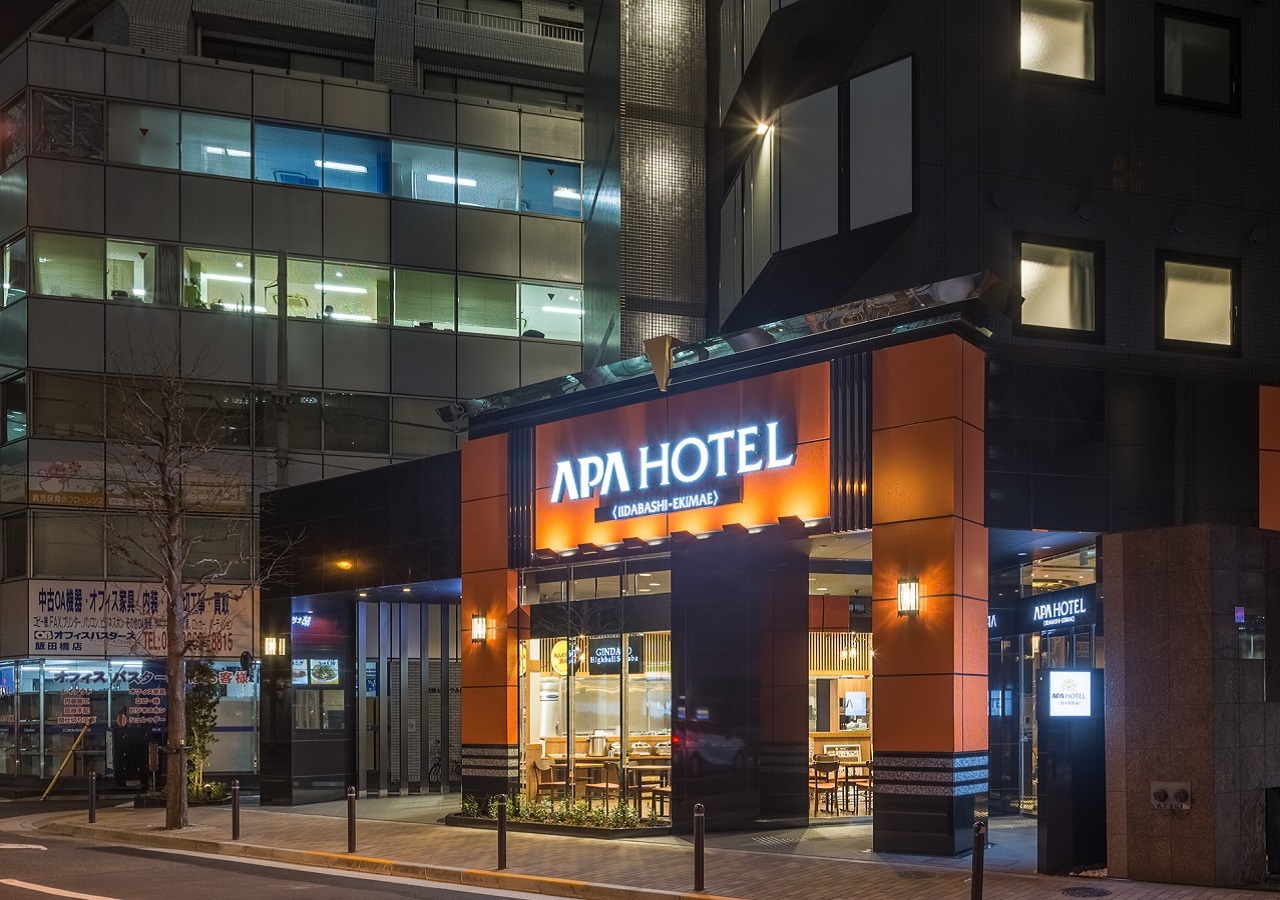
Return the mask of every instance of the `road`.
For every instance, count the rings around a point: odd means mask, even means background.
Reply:
[[[348,875],[290,865],[148,849],[58,837],[19,827],[22,820],[34,814],[58,811],[58,806],[23,803],[0,803],[0,900],[43,900],[50,897],[77,898],[84,900],[171,900],[175,895],[190,900],[243,900],[254,897],[278,897],[281,892],[308,891],[327,900],[368,900],[398,896],[415,900],[478,900],[495,897],[510,900],[545,900],[547,896],[432,884],[418,880],[368,875]]]

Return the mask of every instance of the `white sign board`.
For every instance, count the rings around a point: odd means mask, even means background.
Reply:
[[[165,610],[159,585],[144,583],[85,581],[33,580],[30,584],[29,607],[30,653],[35,656],[80,657],[128,656],[159,657],[166,652]],[[233,659],[256,645],[256,592],[241,585],[219,585],[203,592],[191,589],[185,599],[190,634],[203,636],[201,655],[218,659]]]
[[[1090,671],[1068,670],[1050,670],[1048,674],[1049,684],[1049,717],[1089,717],[1092,712],[1092,676]]]

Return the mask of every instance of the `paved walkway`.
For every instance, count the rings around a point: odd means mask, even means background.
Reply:
[[[491,874],[496,855],[493,832],[443,826],[368,819],[359,821],[357,858],[346,855],[346,822],[335,817],[249,808],[242,811],[242,841],[229,842],[230,812],[225,808],[192,809],[192,827],[178,834],[162,832],[163,810],[101,809],[96,826],[87,826],[85,814],[57,814],[40,818],[38,825],[51,831],[98,839],[258,857],[538,892],[555,896],[625,900],[657,900],[662,897],[681,896],[692,888],[692,852],[684,839],[609,841],[515,833],[509,835],[509,876],[503,880]],[[715,845],[706,852],[706,886],[709,895],[746,900],[929,900],[968,897],[967,870],[929,862],[805,855],[765,849],[729,849]],[[1057,878],[988,869],[985,896],[989,900],[1023,900],[1071,897],[1065,889],[1087,887],[1104,889],[1117,900],[1258,900],[1257,892],[1147,884],[1111,879]]]

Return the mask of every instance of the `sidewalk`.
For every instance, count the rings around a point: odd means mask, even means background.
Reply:
[[[346,855],[346,822],[339,818],[249,808],[242,810],[242,841],[230,843],[230,811],[226,808],[191,809],[193,827],[178,834],[162,832],[163,809],[108,808],[99,811],[97,825],[87,826],[85,813],[41,816],[35,825],[51,833],[101,840],[256,858],[594,900],[658,900],[676,897],[747,900],[928,900],[969,897],[966,868],[870,859],[843,859],[735,849],[709,848],[706,855],[706,894],[692,894],[692,849],[685,840],[607,841],[516,833],[509,835],[507,873],[493,873],[496,840],[494,832],[380,820],[359,820],[357,856]],[[1070,897],[1067,889],[1096,888],[1119,900],[1255,900],[1266,895],[1248,891],[1149,884],[1109,879],[1062,878],[987,870],[985,900],[1023,900]]]

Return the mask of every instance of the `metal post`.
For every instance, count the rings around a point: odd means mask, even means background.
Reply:
[[[95,771],[90,774],[88,820],[89,824],[96,824],[97,802],[97,785],[98,775]]]
[[[702,892],[704,888],[705,867],[704,863],[705,845],[705,807],[699,803],[694,805],[694,892]]]
[[[976,820],[973,826],[972,871],[971,878],[971,900],[981,900],[983,893],[984,858],[987,839],[987,823],[983,820]]]
[[[507,836],[507,798],[505,794],[498,797],[497,821],[497,835],[498,839],[497,856],[497,870],[505,870],[507,866],[506,840]]]
[[[238,779],[232,781],[231,786],[231,801],[232,805],[231,812],[231,839],[234,841],[240,839],[240,784]]]
[[[356,790],[354,786],[349,786],[347,790],[348,848],[349,853],[356,853],[356,813],[355,809],[356,799]]]

